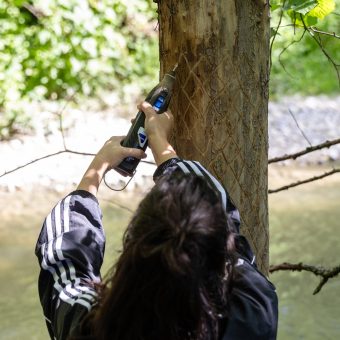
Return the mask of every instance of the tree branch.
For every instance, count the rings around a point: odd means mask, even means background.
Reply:
[[[316,28],[311,26],[310,29],[311,30],[315,33],[316,33],[329,36],[333,37],[337,39],[340,39],[340,36],[338,35],[334,32],[329,32],[321,31]]]
[[[313,296],[314,295],[320,292],[322,288],[327,282],[328,280],[337,276],[340,272],[340,265],[330,269],[327,269],[320,266],[319,267],[308,265],[306,265],[302,263],[295,264],[287,263],[286,262],[278,265],[271,265],[268,272],[272,273],[276,271],[284,270],[295,271],[307,271],[312,273],[316,275],[316,276],[320,276],[322,277],[319,284],[318,285],[313,292]]]
[[[280,27],[283,17],[284,12],[283,8],[285,4],[286,0],[284,0],[281,10],[279,21],[275,31],[274,35],[270,44],[270,51],[269,70],[271,70],[272,64],[272,51],[274,42],[278,33],[278,31]]]
[[[317,44],[320,48],[321,50],[328,60],[333,66],[337,75],[339,86],[340,84],[340,74],[339,67],[340,65],[335,62],[329,54],[324,47],[322,43],[321,34],[313,31],[310,27],[307,27],[301,14],[300,16],[305,29],[307,30],[309,34],[312,38]]]
[[[64,149],[38,158],[33,160],[29,162],[7,171],[0,175],[0,178],[5,176],[16,171],[26,167],[39,161],[55,156],[65,153],[69,153],[86,156],[96,156],[93,153],[81,152],[73,150],[67,148],[64,129],[63,124],[63,113],[68,105],[71,101],[72,99],[73,101],[76,94],[75,92],[67,98],[64,104],[61,109],[57,112],[55,112],[55,114],[58,118],[59,124],[59,128],[61,135],[62,140]],[[141,162],[152,165],[157,165],[153,162],[147,161],[145,160],[141,160]]]
[[[65,148],[66,149],[62,150],[40,157],[29,162],[19,166],[10,170],[6,171],[0,175],[0,178],[5,176],[16,171],[26,167],[39,161],[55,156],[65,153],[69,153],[78,155],[89,156],[95,156],[95,154],[93,153],[80,152],[78,151],[72,150]],[[151,165],[156,165],[156,163],[150,161],[142,160],[140,161],[142,162]]]
[[[297,120],[290,108],[288,110],[294,121],[297,127],[302,135],[308,143],[311,147],[312,145],[310,141],[302,129],[299,125],[298,121]]]
[[[74,99],[75,93],[72,94],[70,98],[67,99],[64,105],[61,110],[59,110],[56,114],[58,117],[60,133],[61,133],[63,144],[65,151],[67,148],[65,138],[65,136],[63,124],[63,113],[66,108],[68,105],[70,101]]]
[[[271,190],[271,189],[268,190],[268,194],[275,193],[285,190],[287,190],[293,187],[294,187],[314,181],[321,179],[334,174],[340,172],[340,168],[338,169],[334,169],[319,176],[315,176],[308,179],[302,181],[298,181],[285,186],[280,187],[276,189]]]
[[[270,159],[269,158],[268,164],[269,164],[286,160],[291,159],[295,160],[297,158],[312,152],[323,149],[324,148],[328,148],[334,145],[339,144],[340,144],[340,138],[329,141],[326,141],[320,144],[313,146],[308,147],[304,150],[291,154],[281,156]]]
[[[292,78],[297,78],[291,74],[286,68],[281,58],[284,53],[293,45],[296,43],[300,43],[303,38],[306,32],[306,30],[305,29],[299,39],[291,41],[289,44],[282,49],[278,57],[279,62],[282,67],[287,74]],[[295,25],[293,25],[294,27],[295,30]]]
[[[6,171],[2,174],[1,173],[0,178],[4,176],[14,172],[18,170],[26,167],[39,161],[58,155],[65,153],[71,153],[79,155],[92,156],[96,155],[92,153],[80,152],[67,149],[65,149],[63,150],[57,151],[57,152],[46,155],[33,160],[29,162],[19,166],[13,169]]]

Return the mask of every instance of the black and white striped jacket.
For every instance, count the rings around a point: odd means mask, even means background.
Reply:
[[[100,271],[103,260],[105,244],[105,237],[102,222],[102,214],[97,200],[90,192],[77,190],[71,193],[59,202],[52,210],[45,220],[37,242],[35,252],[38,258],[41,269],[39,280],[39,294],[47,326],[51,339],[65,339],[76,330],[83,318],[97,302],[97,294],[93,286],[101,280]],[[257,270],[254,256],[246,239],[239,234],[236,238],[236,246],[240,257],[236,268],[231,300],[231,308],[228,320],[224,325],[225,330],[221,339],[264,340],[276,339],[277,321],[277,298],[274,286]],[[235,226],[235,232],[238,233],[240,222],[239,213],[228,197],[228,193],[218,181],[198,162],[181,160],[177,158],[173,158],[159,166],[154,175],[155,180],[163,174],[175,171],[194,174],[206,178],[210,185],[218,191],[226,211],[233,221]]]

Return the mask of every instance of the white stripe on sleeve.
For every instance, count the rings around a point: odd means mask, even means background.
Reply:
[[[56,248],[57,256],[59,261],[65,260],[64,256],[63,255],[61,250],[62,244],[62,235],[59,235],[56,240]]]
[[[69,196],[65,198],[64,203],[64,232],[68,232],[69,230],[69,203],[70,205],[71,196]]]
[[[178,165],[184,173],[190,173],[190,170],[188,169],[187,168],[183,162],[179,162],[175,165]]]
[[[46,227],[47,231],[48,241],[52,240],[53,238],[52,220],[52,213],[50,213],[47,217],[45,223],[46,223]]]
[[[75,268],[73,262],[69,259],[64,257],[62,249],[63,238],[63,234],[70,231],[70,204],[71,196],[68,196],[56,205],[53,213],[51,212],[46,219],[46,225],[48,237],[47,245],[46,243],[41,246],[42,259],[41,264],[42,268],[49,271],[52,275],[55,282],[53,287],[60,293],[59,298],[63,301],[71,305],[80,304],[84,306],[89,310],[92,308],[93,303],[97,296],[97,294],[94,289],[81,285],[80,278],[77,278]],[[55,236],[53,232],[53,222],[55,226]],[[46,246],[47,253],[44,251]]]
[[[204,175],[197,166],[194,162],[190,161],[186,161],[197,175],[200,176],[204,177]]]
[[[56,206],[54,210],[55,212],[54,216],[56,232],[56,235],[57,237],[62,234],[61,219],[60,211],[61,213],[61,208],[60,201]]]
[[[210,174],[210,172],[203,167],[199,162],[195,161],[194,162],[201,170],[205,172],[205,174],[209,176],[209,177],[213,182],[218,191],[222,194],[221,195],[223,206],[226,210],[227,206],[227,197],[226,192],[222,185],[220,183],[214,176]]]

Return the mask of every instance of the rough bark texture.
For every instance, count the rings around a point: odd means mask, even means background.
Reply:
[[[234,202],[240,210],[242,221],[241,232],[248,237],[257,256],[257,263],[266,273],[268,269],[268,218],[267,195],[267,151],[268,147],[267,126],[268,86],[269,72],[268,68],[269,52],[269,7],[266,0],[158,0],[159,17],[161,73],[166,72],[179,62],[176,87],[171,107],[174,113],[176,121],[174,143],[176,150],[181,157],[199,160],[203,164],[227,187]]]

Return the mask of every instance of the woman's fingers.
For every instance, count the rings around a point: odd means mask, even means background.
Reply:
[[[147,157],[146,153],[142,150],[141,149],[133,148],[122,147],[124,155],[124,157],[134,157],[140,159],[146,158]]]
[[[156,114],[156,112],[153,108],[151,104],[145,101],[143,102],[137,106],[139,110],[143,111],[145,114],[146,115],[148,116]]]
[[[105,144],[112,143],[117,144],[119,145],[123,140],[126,136],[113,136],[109,138],[105,143]]]

